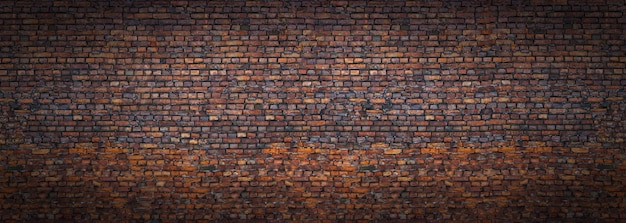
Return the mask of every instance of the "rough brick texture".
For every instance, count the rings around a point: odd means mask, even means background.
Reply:
[[[133,222],[292,221],[326,221],[557,222],[626,222],[626,7],[623,1],[594,0],[386,1],[1,1],[0,11],[0,222]]]

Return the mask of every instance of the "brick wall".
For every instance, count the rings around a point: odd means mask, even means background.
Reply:
[[[623,1],[588,0],[514,1],[234,1],[1,1],[0,8],[0,222],[177,222],[269,220],[314,220],[551,222],[626,222],[626,42],[626,8]]]

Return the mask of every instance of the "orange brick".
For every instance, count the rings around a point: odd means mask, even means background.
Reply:
[[[386,149],[384,152],[384,154],[389,155],[393,155],[402,153],[402,149]]]

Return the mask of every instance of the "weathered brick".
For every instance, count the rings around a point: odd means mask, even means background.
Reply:
[[[33,155],[41,155],[50,153],[50,149],[34,149],[32,152]]]
[[[402,153],[402,149],[385,149],[384,154],[389,155],[393,155]]]
[[[150,1],[100,2],[80,1],[43,2],[15,1],[0,9],[0,112],[0,200],[0,222],[65,221],[108,222],[129,221],[304,221],[458,221],[464,219],[507,222],[580,221],[620,222],[626,219],[624,207],[624,130],[624,41],[620,38],[626,28],[621,5],[602,0],[580,1],[531,1],[521,5],[507,0],[481,1],[469,7],[461,1],[332,1],[330,7],[310,1]]]
[[[575,153],[588,153],[589,151],[589,149],[587,148],[571,148],[571,151]]]

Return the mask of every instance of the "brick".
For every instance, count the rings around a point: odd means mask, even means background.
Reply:
[[[456,150],[458,151],[456,152],[463,153],[474,153],[478,151],[480,151],[480,150],[473,148],[460,148]]]
[[[467,2],[423,1],[331,1],[330,6],[308,1],[144,1],[104,2],[79,1],[9,1],[2,6],[0,40],[0,191],[0,222],[76,221],[95,222],[178,222],[253,221],[260,219],[331,222],[344,220],[381,222],[455,221],[542,222],[548,221],[621,222],[625,218],[623,184],[624,81],[623,6],[603,0],[576,1],[556,0],[527,2],[521,5],[505,0],[487,1],[469,6]]]
[[[299,148],[295,151],[298,153],[314,153],[317,151],[313,148]]]
[[[42,155],[50,153],[50,149],[34,149],[33,151],[32,149],[32,154],[35,155]]]
[[[389,155],[393,155],[402,153],[402,149],[386,149],[384,152],[384,154]]]
[[[571,148],[571,151],[575,153],[588,153],[589,151],[589,149],[587,148]]]

